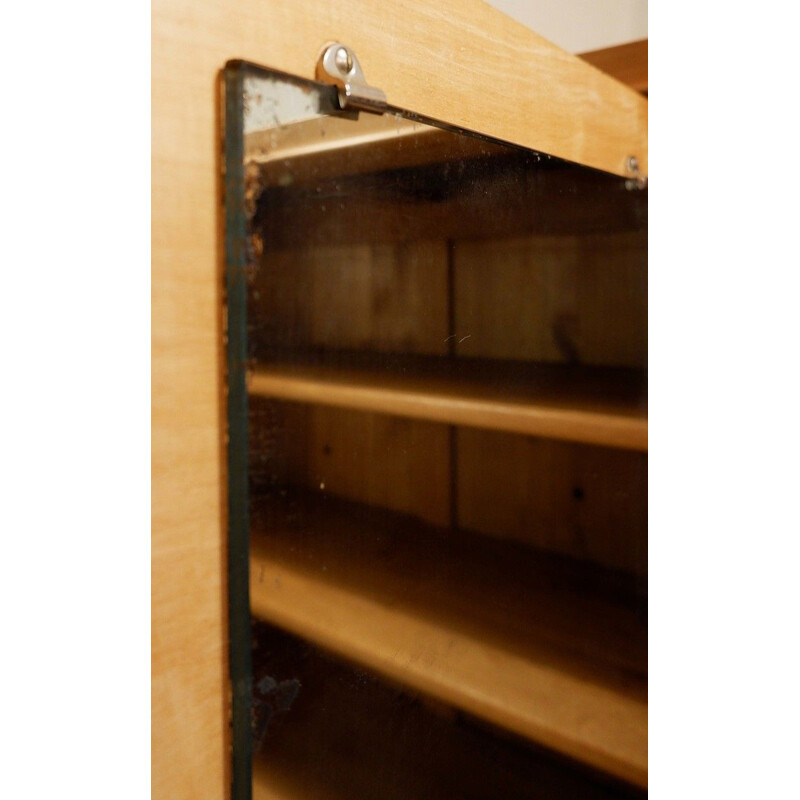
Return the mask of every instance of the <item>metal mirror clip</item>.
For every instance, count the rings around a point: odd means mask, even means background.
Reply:
[[[383,91],[368,84],[357,58],[351,49],[340,43],[332,43],[325,46],[317,62],[316,69],[316,79],[337,87],[340,107],[344,110],[358,110],[381,114],[385,113],[387,102],[386,96]]]

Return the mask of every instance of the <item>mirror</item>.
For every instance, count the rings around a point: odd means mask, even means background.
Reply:
[[[647,192],[621,178],[452,128],[396,108],[381,115],[340,111],[334,88],[235,61],[224,70],[224,153],[232,718],[234,798],[259,798],[643,797],[647,780]]]

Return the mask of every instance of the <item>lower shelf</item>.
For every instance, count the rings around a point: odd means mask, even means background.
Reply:
[[[277,687],[289,685],[297,688],[290,705],[266,698],[264,705],[272,710],[263,714],[269,721],[254,762],[254,800],[441,800],[445,798],[481,797],[485,800],[562,800],[569,797],[584,800],[615,800],[645,797],[643,793],[515,742],[492,734],[459,714],[432,706],[361,671],[350,669],[337,660],[270,627],[258,625],[254,630],[257,647],[254,653],[255,677]]]
[[[466,532],[445,532],[398,515],[323,497],[261,499],[252,508],[251,599],[253,614],[404,685],[507,730],[639,786],[647,783],[646,625],[637,606],[609,592],[568,563]]]

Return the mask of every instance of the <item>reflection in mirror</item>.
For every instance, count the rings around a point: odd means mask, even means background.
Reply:
[[[340,112],[332,88],[236,62],[225,70],[225,160],[230,527],[231,674],[233,691],[234,796],[263,798],[624,797],[644,795],[647,780],[646,627],[647,513],[647,193],[617,177],[431,123],[396,109],[381,116]]]

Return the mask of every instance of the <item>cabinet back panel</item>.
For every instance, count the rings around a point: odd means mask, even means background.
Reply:
[[[581,236],[542,236],[454,243],[454,276],[455,320],[459,355],[644,368],[647,363],[647,243],[646,232]]]
[[[458,523],[462,527],[529,544],[539,548],[597,562],[606,566],[644,575],[647,569],[647,455],[642,453],[462,428],[458,430],[457,471]]]
[[[344,245],[267,253],[256,277],[252,292],[251,335],[255,354],[267,346],[362,350],[444,355],[453,347],[459,356],[647,368],[647,242],[645,233],[622,233],[586,236],[536,236],[510,239],[452,242],[452,300],[448,288],[448,241],[411,241],[379,245]]]
[[[254,306],[252,334],[256,353],[260,345],[405,352],[420,354],[446,354],[448,333],[447,248],[445,241],[407,241],[388,245],[345,245],[268,253],[255,279],[252,295]]]
[[[448,428],[437,424],[377,414],[363,413],[328,407],[286,404],[284,413],[290,430],[304,432],[299,436],[292,436],[288,444],[288,476],[291,483],[355,501],[412,515],[432,524],[444,526],[450,523],[450,441]]]
[[[435,423],[329,407],[259,400],[254,403],[258,416],[258,433],[251,442],[251,471],[256,485],[291,485],[406,514],[445,528],[455,521],[456,526],[643,576],[647,570],[647,456],[643,453],[467,428],[453,428]]]

